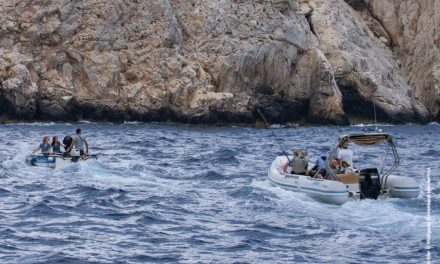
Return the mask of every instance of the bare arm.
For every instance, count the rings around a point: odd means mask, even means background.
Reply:
[[[287,173],[288,165],[289,167],[289,162],[286,162],[283,166],[283,170],[286,174]]]
[[[71,145],[70,145],[66,151],[66,152],[70,152],[74,145],[76,141],[76,139],[75,137],[72,141]]]
[[[85,154],[88,154],[88,144],[86,139],[84,139],[84,141],[86,148]]]

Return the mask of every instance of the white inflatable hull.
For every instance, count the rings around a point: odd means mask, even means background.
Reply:
[[[287,158],[284,156],[278,156],[273,162],[268,172],[268,176],[271,184],[286,189],[305,193],[309,196],[323,202],[341,205],[350,200],[360,199],[359,184],[345,184],[339,181],[328,180],[311,178],[311,177],[303,175],[288,174],[283,172],[283,165],[287,163]],[[418,184],[414,179],[408,177],[396,176],[392,175],[387,178],[386,182],[383,181],[382,192],[378,198],[385,198],[389,197],[398,198],[417,198],[420,191]]]
[[[420,192],[420,188],[417,182],[412,178],[407,177],[390,175],[387,180],[386,186],[389,191],[389,193],[390,197],[397,198],[416,198],[418,197]]]
[[[302,192],[313,198],[324,202],[341,205],[347,201],[349,197],[349,193],[346,185],[340,182],[321,179],[316,179],[303,175],[287,174],[282,171],[282,167],[287,161],[286,157],[280,156],[274,160],[268,172],[269,179],[272,185],[281,187],[282,188]]]

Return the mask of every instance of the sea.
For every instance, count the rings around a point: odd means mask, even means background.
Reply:
[[[307,149],[310,162],[330,151],[344,134],[376,130],[376,125],[336,126],[274,126],[270,129],[249,127],[185,125],[154,123],[124,123],[120,124],[82,122],[78,123],[21,123],[0,125],[0,263],[440,263],[440,125],[436,123],[425,125],[377,125],[377,129],[393,135],[401,163],[393,174],[415,178],[420,185],[421,191],[417,199],[397,199],[350,201],[341,206],[319,202],[303,194],[271,186],[267,176],[268,169],[275,157],[298,148]],[[62,138],[75,133],[76,128],[81,128],[90,148],[89,153],[98,155],[98,159],[77,163],[61,168],[29,167],[25,162],[26,156],[40,144],[43,136]],[[386,146],[378,145],[377,149],[353,146],[355,167],[374,166],[382,170],[392,163],[393,156]]]

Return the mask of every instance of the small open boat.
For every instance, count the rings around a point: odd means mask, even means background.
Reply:
[[[418,184],[413,178],[401,176],[390,175],[396,168],[399,164],[400,160],[391,135],[384,133],[362,133],[345,135],[340,138],[335,148],[331,150],[327,156],[326,162],[326,169],[327,173],[322,180],[308,176],[285,173],[283,167],[287,162],[287,156],[280,156],[275,159],[270,167],[268,174],[269,179],[272,185],[295,191],[303,192],[312,197],[325,202],[337,204],[342,204],[351,199],[374,199],[391,197],[402,198],[414,198],[418,197],[420,189]],[[388,143],[388,149],[387,154],[384,159],[385,162],[390,149],[394,157],[394,163],[384,172],[377,168],[368,166],[342,174],[334,173],[330,166],[330,161],[336,158],[338,151],[338,146],[350,143],[362,146],[375,146],[384,142]],[[309,170],[315,164],[309,164]],[[289,156],[289,161],[293,158]]]
[[[84,157],[76,156],[69,156],[61,154],[31,154],[26,157],[26,162],[28,165],[35,166],[55,168],[61,168],[69,165],[73,163],[84,162],[88,160],[96,160],[98,155],[88,155]]]

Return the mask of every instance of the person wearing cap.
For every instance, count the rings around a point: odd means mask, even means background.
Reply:
[[[76,136],[74,136],[71,144],[66,151],[69,154],[73,147],[75,147],[75,149],[79,150],[80,154],[80,156],[86,156],[88,153],[88,145],[87,141],[81,134],[82,131],[81,128],[77,128],[76,131]],[[84,144],[85,146],[85,152],[84,149]]]
[[[289,173],[289,174],[294,172],[292,172],[292,167],[290,165],[294,159],[295,159],[299,158],[300,152],[298,149],[294,149],[296,150],[292,150],[293,159],[285,163],[284,167],[282,168],[284,168],[284,172]]]
[[[293,151],[294,158],[286,165],[292,168],[292,174],[305,175],[306,175],[308,164],[308,162],[306,158],[307,152],[305,151],[301,151],[297,149]]]
[[[326,162],[327,157],[323,155],[323,156],[317,158],[315,165],[308,173],[309,176],[317,178],[323,178],[326,174],[327,173],[325,168],[326,166],[325,162]]]

